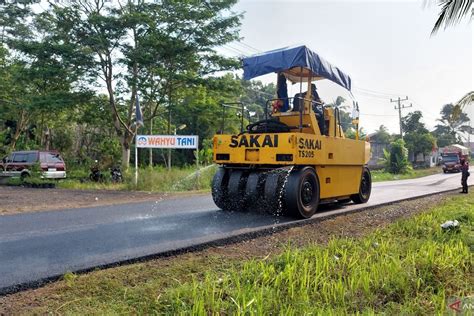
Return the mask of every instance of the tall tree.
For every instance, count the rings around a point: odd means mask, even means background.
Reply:
[[[38,1],[33,0],[24,0],[20,1],[0,1],[0,12],[2,13],[0,16],[0,42],[2,46],[6,45],[11,38],[31,38],[32,34],[30,27],[29,21],[32,14],[31,5]]]
[[[434,129],[433,135],[437,137],[439,146],[442,147],[455,143],[459,143],[462,144],[462,136],[465,131],[469,126],[467,123],[470,119],[466,113],[462,111],[460,105],[447,104],[443,106],[441,112],[440,110],[441,118],[437,120],[442,123],[435,126],[435,131]]]
[[[413,153],[413,157],[416,158],[420,153],[424,156],[430,153],[436,146],[436,139],[429,132],[426,128],[424,123],[421,120],[423,116],[421,111],[415,111],[410,113],[402,119],[402,128],[405,134],[404,139],[406,147],[409,151],[409,152]]]
[[[404,117],[402,119],[402,129],[405,134],[408,133],[412,133],[416,132],[421,133],[427,133],[428,131],[425,127],[424,123],[421,122],[422,115],[423,116],[421,111],[415,111],[410,113],[409,113]]]
[[[3,70],[7,72],[9,76],[3,94],[3,101],[9,104],[11,118],[15,123],[15,132],[10,143],[11,149],[15,148],[17,140],[29,125],[32,117],[38,122],[38,116],[41,120],[40,132],[46,131],[45,135],[50,135],[48,123],[57,119],[59,113],[76,104],[89,95],[82,87],[72,87],[84,73],[81,68],[75,67],[81,55],[76,53],[72,47],[60,39],[54,36],[50,31],[53,25],[44,12],[35,14],[25,5],[31,5],[31,1],[18,1],[8,5],[0,22],[4,33],[3,40],[3,46],[8,48],[14,57],[7,63],[3,63]],[[48,136],[44,144],[47,150],[51,141]]]
[[[122,165],[128,167],[130,155],[130,148],[135,132],[133,116],[135,102],[139,92],[142,96],[140,102],[151,109],[144,109],[144,113],[149,113],[147,120],[162,114],[166,109],[168,117],[168,131],[171,131],[172,106],[177,103],[178,89],[185,85],[193,85],[200,77],[211,74],[217,71],[231,69],[237,65],[236,61],[219,56],[215,51],[215,47],[237,39],[241,16],[230,12],[230,8],[235,4],[236,0],[218,1],[138,1],[78,0],[72,0],[65,4],[51,2],[52,9],[49,16],[55,21],[54,34],[74,46],[77,52],[82,52],[92,64],[80,64],[88,69],[89,75],[102,81],[106,89],[113,118],[114,126],[122,147]]]
[[[382,125],[380,125],[378,129],[374,132],[374,136],[371,137],[377,138],[376,139],[379,144],[380,143],[389,145],[392,140],[392,138],[386,126]]]
[[[260,81],[253,81],[241,80],[242,92],[241,90],[240,100],[248,109],[250,113],[252,118],[252,122],[263,119],[266,105],[271,106],[267,102],[272,99],[276,98],[276,86],[272,83],[268,84],[264,84]]]
[[[325,105],[327,106],[340,109],[339,110],[339,118],[337,118],[341,121],[339,122],[342,128],[344,133],[348,133],[350,129],[353,129],[351,113],[346,110],[348,110],[348,106],[346,105],[342,105],[344,104],[346,100],[345,98],[341,96],[337,96],[335,100],[332,102]]]

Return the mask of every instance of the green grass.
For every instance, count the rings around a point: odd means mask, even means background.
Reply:
[[[174,168],[168,170],[162,167],[148,168],[140,168],[139,172],[137,185],[135,185],[133,169],[124,174],[124,183],[111,183],[109,174],[105,173],[105,181],[97,183],[88,180],[88,172],[81,170],[73,170],[68,173],[68,179],[63,180],[59,183],[59,187],[71,189],[86,189],[95,190],[99,189],[110,190],[134,190],[145,191],[168,192],[174,192],[198,190],[210,190],[212,178],[217,168],[216,164],[211,166],[203,167],[197,171],[196,167]]]
[[[407,173],[403,174],[394,174],[380,170],[375,170],[371,171],[372,177],[372,181],[375,182],[387,181],[396,180],[410,179],[422,177],[435,174],[441,173],[441,169],[438,167],[432,167],[434,168],[419,169],[415,169],[411,170]]]
[[[266,315],[270,314],[289,315],[338,315],[358,313],[369,315],[382,313],[390,315],[441,314],[445,312],[449,297],[465,297],[474,293],[473,253],[474,249],[474,195],[457,196],[425,213],[409,219],[399,221],[385,228],[376,230],[362,238],[334,238],[326,245],[311,245],[300,249],[289,246],[281,254],[263,259],[243,261],[231,258],[213,257],[192,257],[156,267],[140,264],[101,271],[79,277],[69,274],[65,277],[65,285],[35,302],[40,305],[32,313],[58,312],[68,314],[140,314],[207,315],[225,314],[240,315]],[[445,221],[456,219],[460,222],[461,228],[456,231],[443,232],[439,225]]]

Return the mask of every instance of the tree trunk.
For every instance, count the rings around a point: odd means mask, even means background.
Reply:
[[[114,125],[117,136],[120,140],[121,145],[122,149],[122,159],[121,164],[124,171],[129,168],[130,160],[130,147],[133,137],[126,128],[122,126],[116,106],[115,102],[114,91],[112,83],[113,79],[112,65],[111,56],[107,55],[105,61],[102,57],[101,60],[104,64],[103,70],[107,89],[109,97],[109,103],[112,113]]]
[[[28,122],[28,118],[25,110],[21,110],[20,117],[18,121],[17,122],[16,129],[10,145],[11,151],[14,151],[16,147],[16,144],[21,135],[21,134],[24,130],[25,129]]]
[[[133,142],[135,134],[135,131],[132,135],[127,129],[127,132],[126,130],[121,138],[122,152],[122,166],[124,170],[128,169],[130,165],[130,152],[131,146]]]
[[[50,150],[51,136],[51,131],[47,125],[45,128],[45,130],[44,147],[46,151],[48,151]]]
[[[125,144],[122,144],[122,168],[123,170],[127,170],[129,168],[130,156],[130,148],[129,144],[127,147]]]
[[[128,132],[125,132],[121,139],[122,151],[122,166],[123,170],[127,170],[129,168],[130,164],[130,152],[132,141],[133,143],[134,136],[135,135],[131,134],[127,131]]]
[[[14,151],[16,147],[16,144],[21,134],[21,130],[17,127],[13,137],[10,145],[11,151]]]

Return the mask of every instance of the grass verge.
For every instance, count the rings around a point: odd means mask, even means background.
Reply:
[[[441,169],[438,167],[432,167],[434,168],[418,169],[414,169],[405,174],[394,174],[380,170],[375,170],[371,171],[372,177],[372,181],[375,182],[397,180],[412,179],[441,173]]]
[[[46,295],[37,295],[30,312],[37,314],[51,312],[70,314],[194,314],[198,315],[221,314],[279,314],[298,315],[309,314],[334,315],[353,313],[371,314],[375,313],[398,314],[444,314],[450,297],[465,297],[474,294],[473,254],[474,250],[474,194],[466,196],[455,196],[440,205],[412,218],[401,220],[359,238],[333,238],[325,245],[311,245],[298,248],[287,244],[282,253],[264,258],[243,261],[237,257],[206,256],[187,256],[186,260],[174,260],[158,267],[151,264],[136,264],[79,276],[67,274],[60,286]],[[460,221],[461,229],[445,232],[439,225],[448,219]]]
[[[138,183],[135,185],[133,169],[123,175],[124,179],[123,183],[112,183],[109,178],[108,174],[104,174],[106,178],[104,182],[93,182],[88,180],[88,173],[81,170],[74,170],[69,173],[69,178],[59,182],[59,187],[69,189],[104,190],[135,190],[142,191],[165,192],[200,191],[209,191],[211,186],[212,177],[217,169],[217,165],[209,165],[196,170],[196,167],[174,168],[168,170],[162,167],[148,168],[139,168]]]

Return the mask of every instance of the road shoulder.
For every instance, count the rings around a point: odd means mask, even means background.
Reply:
[[[160,201],[167,199],[177,198],[184,195],[191,195],[202,194],[198,192],[174,193],[170,194],[164,193],[133,191],[99,190],[83,190],[61,189],[42,189],[4,186],[0,186],[0,216],[32,212],[58,210],[121,204],[138,202]]]

